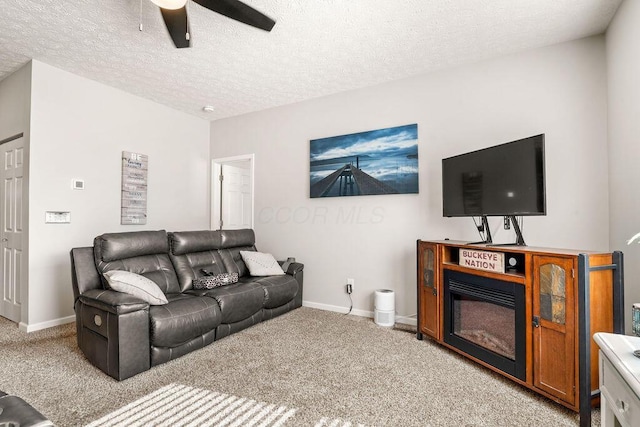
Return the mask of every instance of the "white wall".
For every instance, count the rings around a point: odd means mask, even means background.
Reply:
[[[105,232],[130,231],[145,229],[189,230],[209,228],[209,122],[55,68],[33,60],[30,177],[29,309],[27,330],[49,326],[73,314],[73,306],[69,254],[70,248],[91,245],[95,236]],[[149,156],[148,187],[148,223],[140,226],[120,226],[121,151],[138,152]],[[71,224],[44,224],[44,217],[47,210],[71,211]],[[72,178],[85,179],[86,190],[71,190]]]
[[[528,245],[583,249],[608,250],[609,241],[605,46],[603,36],[581,40],[386,84],[214,122],[211,126],[211,152],[213,158],[252,153],[256,154],[256,230],[259,249],[273,252],[279,258],[294,256],[305,264],[304,300],[309,304],[326,308],[348,307],[348,298],[344,291],[346,278],[355,278],[354,306],[362,315],[373,309],[372,296],[375,289],[390,288],[396,290],[396,310],[401,317],[416,313],[416,239],[479,239],[471,220],[442,218],[441,193],[441,158],[541,133],[546,133],[547,217],[526,217],[523,232]],[[420,195],[363,196],[348,198],[309,199],[309,140],[405,124],[418,123],[420,178]],[[514,241],[513,235],[505,231],[496,232],[501,222],[495,217],[491,222],[496,242]]]
[[[640,51],[637,44],[640,39],[640,2],[625,0],[619,8],[606,34],[608,84],[609,124],[610,211],[611,217],[610,226],[611,248],[624,251],[625,257],[625,322],[627,333],[631,333],[631,304],[640,302],[640,262],[640,240],[628,246],[626,242],[640,231],[640,171],[640,79]]]

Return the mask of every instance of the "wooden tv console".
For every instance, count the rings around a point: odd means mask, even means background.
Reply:
[[[624,333],[623,296],[623,260],[621,252],[606,253],[516,246],[494,246],[456,241],[427,241],[417,240],[417,252],[418,340],[425,335],[445,346],[564,406],[580,413],[580,426],[590,426],[592,401],[599,396],[598,385],[598,348],[592,338],[595,332]],[[445,284],[445,276],[452,277],[453,273],[482,283],[501,282],[516,288],[524,286],[524,341],[523,345],[524,367],[520,376],[512,375],[446,342],[445,323],[451,324],[454,320],[445,318]],[[484,260],[498,260],[498,266],[488,263]],[[472,252],[477,261],[467,259]],[[450,308],[449,317],[455,316]]]

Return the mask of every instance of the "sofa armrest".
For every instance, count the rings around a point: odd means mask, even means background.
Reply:
[[[304,264],[296,262],[291,262],[287,268],[285,272],[287,275],[291,275],[297,281],[299,289],[294,301],[294,308],[302,306],[303,298],[303,288]],[[279,263],[282,267],[285,261],[279,261]]]
[[[287,261],[291,260],[295,258],[289,258],[291,259],[284,261],[286,260],[277,261],[280,266],[282,267],[285,272],[285,273],[290,275],[295,276],[297,272],[302,271],[304,267],[304,264],[293,261],[289,262]],[[285,271],[284,269],[286,264],[288,264]]]
[[[301,272],[304,268],[304,264],[296,262],[292,262],[289,266],[286,272],[284,273],[294,276],[299,272]]]
[[[89,361],[108,375],[118,380],[123,380],[146,370],[150,369],[149,310],[149,304],[131,295],[110,290],[103,290],[94,289],[83,292],[75,303],[77,335],[78,345]]]
[[[148,302],[146,302],[129,294],[108,290],[93,289],[85,292],[78,298],[84,304],[117,315],[129,313],[150,308]]]

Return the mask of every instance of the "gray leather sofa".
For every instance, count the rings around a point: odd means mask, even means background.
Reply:
[[[303,265],[295,262],[288,265],[285,275],[251,277],[239,251],[256,251],[254,231],[242,230],[167,232],[163,230],[103,234],[95,238],[93,247],[73,248],[71,254],[72,281],[74,293],[78,345],[90,362],[115,379],[122,380],[212,343],[217,340],[255,324],[285,313],[302,305]],[[156,283],[168,299],[167,305],[152,305],[129,294],[109,290],[102,274],[114,270],[125,270],[142,275]],[[238,283],[211,289],[193,290],[192,281],[204,275],[204,271],[214,273],[238,273]]]

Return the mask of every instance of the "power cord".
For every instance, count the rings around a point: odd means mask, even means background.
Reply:
[[[346,288],[346,292],[350,300],[350,306],[349,311],[344,315],[348,315],[351,313],[353,306],[353,302],[351,296],[351,292],[352,294],[353,287],[351,283],[347,283]]]

